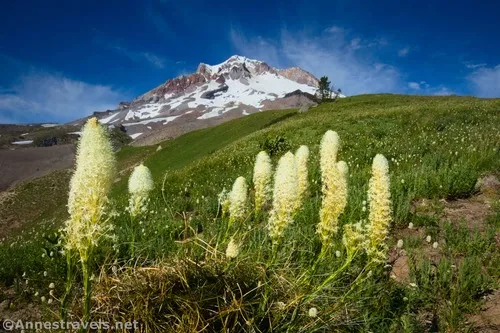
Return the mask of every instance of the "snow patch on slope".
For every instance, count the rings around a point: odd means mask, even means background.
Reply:
[[[218,89],[221,85],[214,81],[208,83],[198,87],[189,97],[183,96],[171,99],[170,104],[173,110],[184,104],[184,108],[196,108],[200,106],[208,108],[214,108],[197,119],[205,119],[219,116],[224,113],[234,108],[234,105],[245,104],[257,108],[263,107],[262,102],[266,100],[272,100],[282,97],[286,94],[296,90],[300,90],[307,93],[314,94],[317,88],[307,85],[298,83],[272,73],[266,73],[249,79],[247,85],[239,80],[227,80],[225,84],[228,86],[227,92],[216,94],[213,99],[201,98],[202,94],[209,91]]]
[[[101,124],[107,124],[114,118],[119,114],[117,113],[115,113],[111,115],[110,116],[99,120]]]
[[[19,145],[23,145],[32,144],[33,142],[33,140],[24,140],[22,141],[15,141],[10,143],[12,144]]]
[[[171,116],[169,117],[162,117],[144,120],[142,121],[130,123],[123,123],[124,126],[144,125],[151,123],[164,121],[163,125],[167,124],[167,123],[172,121],[179,117],[180,116]]]
[[[133,139],[135,139],[144,133],[136,133],[128,135]]]

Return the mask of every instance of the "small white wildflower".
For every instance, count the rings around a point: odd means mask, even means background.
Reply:
[[[41,301],[43,304],[46,300],[46,297],[44,296],[41,297]]]
[[[52,289],[56,288],[55,287],[55,285],[53,282],[49,284],[49,288]]]
[[[397,248],[402,248],[404,244],[403,240],[401,239],[400,238],[397,242]]]
[[[309,317],[315,318],[316,316],[317,318],[318,312],[317,308],[313,307],[311,307],[308,312]]]
[[[414,288],[417,288],[417,284],[415,283],[411,283],[408,285]]]
[[[54,253],[52,250],[49,255],[51,257],[55,256],[54,255]]]
[[[276,304],[276,306],[279,307],[277,308],[281,310],[285,309],[286,305],[284,302],[278,301]]]
[[[439,242],[434,242],[432,246],[434,249],[437,249],[439,244],[437,243]]]
[[[338,249],[335,253],[335,254],[338,259],[341,255],[341,253]]]
[[[53,300],[51,299],[50,298],[47,302],[48,304],[52,304]]]
[[[426,238],[426,240],[429,244],[432,240],[432,238],[429,234]]]
[[[408,225],[408,229],[413,229],[414,226],[412,222],[411,221]]]
[[[38,297],[39,296],[39,292],[38,291],[33,295],[36,297]]]
[[[44,271],[43,274],[44,278],[45,277],[48,275],[47,271]]]

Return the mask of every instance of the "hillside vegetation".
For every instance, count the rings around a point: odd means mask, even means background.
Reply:
[[[435,97],[392,95],[367,95],[348,98],[318,106],[305,113],[294,110],[264,112],[191,133],[153,147],[125,147],[118,153],[119,171],[113,186],[108,217],[113,229],[111,238],[100,243],[91,262],[93,295],[91,318],[111,321],[140,321],[142,331],[213,332],[321,332],[342,331],[405,332],[486,330],[483,324],[468,318],[480,310],[484,297],[500,288],[500,215],[499,188],[494,181],[477,183],[478,179],[498,177],[500,168],[500,100],[465,97]],[[45,319],[57,319],[65,291],[68,268],[59,229],[66,219],[64,193],[58,193],[53,216],[30,214],[22,215],[18,231],[4,239],[0,245],[0,280],[11,311],[35,303]],[[309,186],[291,225],[287,226],[278,242],[273,243],[268,234],[270,204],[259,213],[253,212],[254,186],[252,180],[255,158],[260,151],[267,150],[275,170],[278,160],[288,151],[294,152],[302,145],[308,145],[310,153],[307,165]],[[384,263],[377,263],[364,251],[352,253],[344,239],[346,227],[369,219],[370,202],[367,197],[374,156],[382,153],[389,162],[392,219]],[[322,203],[322,173],[320,169],[320,142],[328,129],[337,132],[342,143],[336,159],[348,164],[348,198],[338,222],[339,228],[325,249],[316,232]],[[144,209],[138,216],[131,219],[127,181],[131,168],[140,161],[151,170],[155,186]],[[224,200],[220,201],[220,192],[231,189],[239,176],[244,176],[249,189],[244,218],[234,218],[223,213]],[[82,319],[82,273],[78,264],[72,262],[72,288],[65,306],[71,319]],[[22,211],[23,196],[14,194],[10,201],[11,211]],[[456,207],[467,207],[473,204],[475,215],[457,211]],[[67,178],[51,187],[67,192]],[[22,192],[33,202],[37,200],[24,184]],[[44,188],[35,187],[42,196]]]

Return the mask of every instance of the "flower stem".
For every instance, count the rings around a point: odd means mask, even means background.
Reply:
[[[60,313],[62,322],[66,322],[67,320],[67,304],[68,298],[72,288],[73,280],[73,268],[71,255],[71,251],[68,249],[66,252],[66,266],[67,272],[66,281],[65,292],[62,298],[61,303],[61,308]]]

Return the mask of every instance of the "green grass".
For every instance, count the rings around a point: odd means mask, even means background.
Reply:
[[[166,327],[188,332],[206,325],[213,331],[249,331],[250,326],[259,331],[331,331],[418,332],[432,329],[426,321],[430,315],[433,326],[441,331],[455,331],[465,329],[464,315],[478,309],[480,296],[491,289],[497,288],[499,255],[494,236],[499,231],[498,214],[492,216],[485,232],[466,232],[463,226],[448,224],[433,216],[412,213],[411,206],[414,200],[425,198],[432,200],[466,198],[473,194],[476,181],[482,175],[500,170],[500,100],[463,97],[430,97],[391,95],[367,95],[343,99],[334,103],[324,104],[300,114],[293,110],[263,112],[225,123],[215,127],[189,133],[162,144],[159,151],[155,147],[126,147],[118,153],[123,173],[113,192],[115,234],[118,242],[104,245],[96,263],[96,274],[100,274],[96,302],[105,308],[119,305],[120,312],[107,316],[101,312],[95,314],[96,318],[118,319],[139,318],[153,330]],[[367,217],[362,204],[365,199],[372,158],[380,152],[390,160],[391,190],[395,228],[403,228],[411,221],[435,239],[444,239],[438,262],[425,256],[427,243],[413,234],[404,240],[411,259],[411,278],[418,288],[393,282],[384,271],[375,270],[373,276],[354,288],[352,282],[366,264],[366,258],[359,258],[326,289],[300,303],[293,301],[307,294],[343,262],[332,251],[318,266],[310,285],[298,283],[300,274],[309,270],[318,252],[318,241],[315,232],[320,202],[319,143],[324,132],[330,129],[338,131],[343,145],[338,157],[349,164],[349,201],[339,223],[351,223]],[[274,164],[287,148],[294,151],[303,143],[311,149],[309,168],[310,193],[293,225],[287,229],[275,265],[265,268],[270,250],[265,228],[267,219],[250,217],[237,229],[243,247],[236,261],[224,260],[225,243],[217,245],[216,240],[226,222],[220,217],[217,196],[223,188],[229,189],[237,176],[244,176],[250,185],[254,158],[266,143],[277,138],[283,138],[284,142],[272,157]],[[23,243],[22,236],[0,245],[0,279],[8,284],[23,280],[21,271],[39,282],[23,289],[24,295],[33,301],[35,289],[47,293],[47,281],[64,281],[64,259],[59,254],[48,260],[41,247],[58,248],[35,231],[28,232],[33,241]],[[129,251],[130,221],[124,209],[127,204],[126,181],[129,168],[142,160],[151,169],[157,187],[152,196],[148,212],[136,227],[136,257],[131,259]],[[318,307],[320,315],[316,318],[307,317],[308,308]],[[335,249],[342,249],[340,236],[332,241]],[[49,272],[46,279],[40,278],[43,270]],[[75,303],[74,312],[78,314],[79,305]],[[22,257],[33,258],[23,263]],[[113,267],[122,273],[116,276]],[[335,306],[343,303],[343,310]]]

